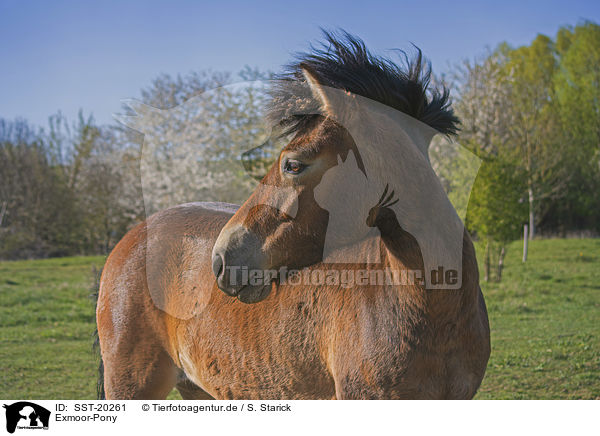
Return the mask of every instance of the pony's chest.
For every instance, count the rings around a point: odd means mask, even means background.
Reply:
[[[328,399],[332,397],[335,391],[333,379],[320,355],[312,328],[304,328],[282,316],[277,322],[254,325],[253,321],[249,320],[245,331],[222,324],[217,341],[209,324],[201,326],[191,335],[187,334],[187,340],[181,341],[178,354],[181,366],[188,378],[216,398],[229,399]],[[193,335],[194,340],[188,340]]]

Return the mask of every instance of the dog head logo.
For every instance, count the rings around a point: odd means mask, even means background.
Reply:
[[[17,428],[22,429],[48,429],[50,416],[51,412],[45,408],[34,403],[22,401],[23,402],[17,402],[10,405],[4,405],[6,416],[6,428],[9,433],[14,433]]]

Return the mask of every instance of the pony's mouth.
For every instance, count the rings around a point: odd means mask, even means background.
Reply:
[[[262,285],[254,286],[246,285],[240,289],[236,296],[238,299],[240,301],[247,304],[251,304],[259,302],[263,300],[270,294],[272,284],[268,284],[266,285]]]

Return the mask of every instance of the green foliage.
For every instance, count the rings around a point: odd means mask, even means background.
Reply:
[[[483,165],[470,199],[474,202],[467,223],[469,230],[502,244],[521,233],[511,229],[499,218],[511,215],[522,224],[522,201],[527,201],[529,228],[552,234],[585,229],[600,230],[600,146],[600,26],[590,21],[572,28],[561,28],[554,39],[539,34],[530,45],[514,48],[504,43],[481,59],[465,63],[456,70],[455,81],[458,98],[455,108],[463,123],[458,142],[487,162],[500,160],[504,163],[494,170],[487,164]],[[438,172],[462,180],[471,167],[469,162],[458,160],[460,168],[451,168],[457,164],[439,157],[442,167]],[[451,199],[464,198],[471,186],[447,179],[444,183]],[[483,198],[493,193],[494,199]]]
[[[563,29],[558,36],[561,40],[557,50],[561,60],[560,69],[554,78],[556,92],[561,118],[566,126],[571,126],[570,130],[572,135],[578,136],[584,146],[597,145],[600,135],[600,26],[589,22],[571,29]]]
[[[573,170],[567,179],[569,195],[564,195],[562,199],[566,206],[564,210],[553,210],[553,220],[548,224],[569,227],[577,225],[600,228],[600,184],[600,26],[589,21],[573,28],[563,28],[557,35],[557,53],[561,60],[559,70],[554,78],[554,87],[556,98],[556,109],[559,120],[561,145],[563,152],[563,166]]]
[[[520,237],[523,226],[527,221],[527,204],[525,200],[526,186],[526,173],[512,163],[497,158],[484,161],[480,168],[470,196],[466,222],[467,227],[481,238],[488,239],[505,244]]]

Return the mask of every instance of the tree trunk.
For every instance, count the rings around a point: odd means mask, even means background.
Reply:
[[[490,242],[491,241],[487,240],[486,245],[484,259],[484,282],[488,282],[490,278]]]
[[[2,204],[2,206],[0,209],[0,228],[2,225],[2,223],[7,210],[7,203],[5,200]]]
[[[506,246],[502,245],[499,255],[498,263],[497,268],[497,275],[496,277],[498,282],[500,282],[502,277],[503,266],[505,254],[505,247]]]

